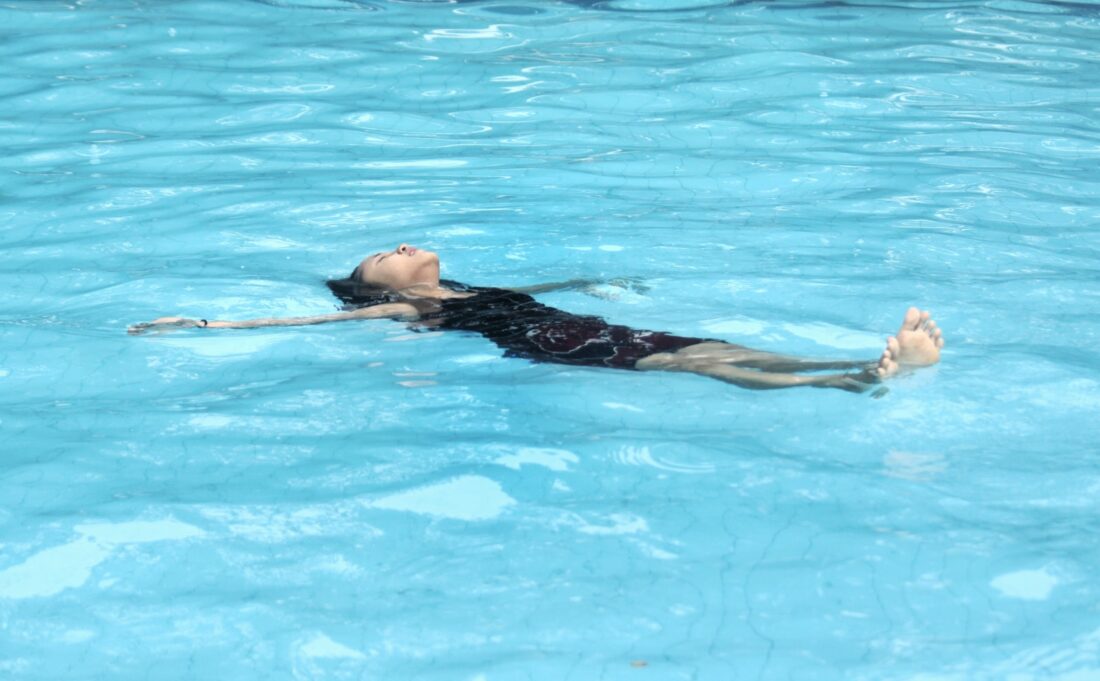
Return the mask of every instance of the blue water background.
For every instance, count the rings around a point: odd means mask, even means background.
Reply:
[[[0,677],[16,679],[1065,679],[1100,679],[1100,427],[1100,227],[1100,5],[1082,2],[701,2],[697,0],[358,2],[336,0],[7,2],[0,2]],[[624,323],[816,356],[875,357],[909,304],[930,307],[949,338],[941,366],[893,383],[882,399],[816,390],[752,392],[703,378],[540,365],[508,358],[479,336],[413,332],[392,321],[234,332],[127,337],[126,325],[166,314],[224,319],[334,311],[324,278],[346,275],[362,256],[404,241],[441,252],[446,276],[476,285],[522,285],[580,277],[638,277],[649,290],[612,285],[540,296],[546,303]]]

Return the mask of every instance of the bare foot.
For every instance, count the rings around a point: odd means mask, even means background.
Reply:
[[[942,333],[927,311],[922,311],[912,306],[907,312],[898,333],[888,339],[887,346],[874,373],[880,378],[888,378],[903,370],[932,365],[939,361],[940,351],[944,345]]]

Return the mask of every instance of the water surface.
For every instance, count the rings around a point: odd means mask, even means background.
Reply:
[[[1086,2],[721,2],[696,0],[512,1],[0,2],[0,239],[0,641],[0,671],[15,679],[247,678],[458,679],[1100,678],[1100,585],[1097,542],[1100,297],[1099,10]],[[523,285],[580,277],[636,277],[648,287],[545,294],[546,303],[628,324],[818,356],[875,357],[909,304],[929,306],[949,336],[941,366],[895,383],[882,399],[819,391],[752,392],[695,377],[537,365],[506,358],[480,336],[410,332],[395,321],[129,338],[126,325],[166,314],[224,319],[334,311],[324,279],[347,274],[362,256],[404,241],[441,252],[446,276],[477,285]]]

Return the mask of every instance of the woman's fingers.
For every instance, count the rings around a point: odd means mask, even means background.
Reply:
[[[583,292],[588,295],[605,300],[611,301],[615,301],[619,299],[619,295],[616,293],[594,287],[586,287]]]

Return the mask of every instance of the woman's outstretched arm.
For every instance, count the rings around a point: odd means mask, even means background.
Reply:
[[[553,282],[526,286],[510,287],[506,287],[506,290],[530,295],[563,290],[570,290],[579,289],[599,283],[597,280],[583,279],[572,279],[567,281]]]
[[[649,290],[641,279],[633,277],[619,277],[607,280],[591,279],[573,279],[565,281],[548,283],[517,287],[507,287],[507,290],[531,295],[562,290],[579,290],[587,294],[603,298],[609,298],[608,294],[595,288],[602,284],[606,284],[632,290],[638,293],[643,293]]]
[[[390,303],[367,307],[345,312],[309,316],[278,318],[263,318],[244,320],[211,320],[174,317],[164,317],[148,322],[136,324],[128,328],[129,334],[138,334],[154,331],[163,331],[179,328],[225,328],[238,329],[279,326],[297,326],[363,319],[389,318],[394,319],[415,319],[419,314],[414,306],[404,303]]]

